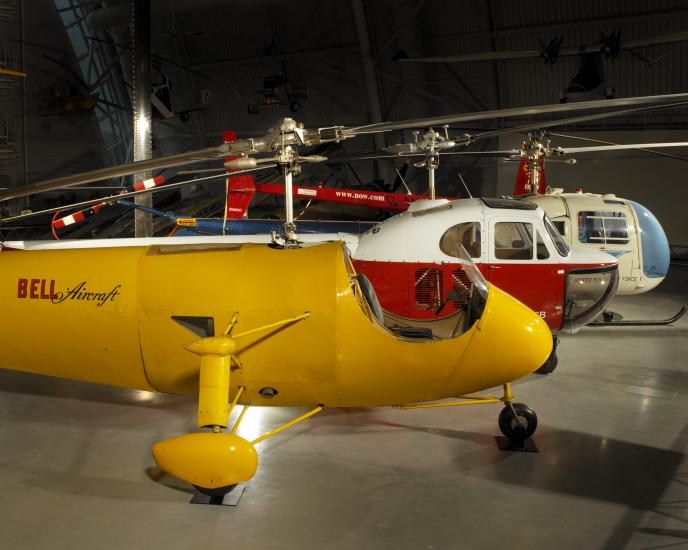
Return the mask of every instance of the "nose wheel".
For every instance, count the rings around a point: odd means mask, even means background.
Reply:
[[[553,336],[553,346],[552,351],[550,355],[546,361],[535,373],[540,374],[548,374],[554,371],[558,364],[558,360],[556,352],[559,341],[558,337]]]
[[[506,451],[517,451],[538,452],[534,442],[528,439],[536,432],[538,421],[537,416],[531,408],[522,403],[515,403],[510,383],[504,383],[503,388],[503,393],[502,397],[477,395],[464,395],[460,401],[425,403],[399,406],[398,408],[405,410],[431,408],[461,406],[495,403],[504,403],[504,407],[499,415],[498,422],[500,430],[506,438],[495,438],[500,449]]]
[[[533,435],[537,427],[537,415],[531,408],[524,404],[520,403],[509,403],[509,401],[499,414],[498,423],[500,430],[508,439],[514,449],[522,449],[526,440]]]

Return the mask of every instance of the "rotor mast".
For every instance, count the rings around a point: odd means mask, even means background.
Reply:
[[[528,193],[532,194],[536,194],[540,192],[541,169],[545,157],[551,156],[551,152],[550,141],[548,140],[543,145],[542,134],[538,132],[528,134],[528,142],[524,142],[522,150],[527,160],[528,178]]]
[[[284,201],[285,217],[283,227],[283,237],[285,242],[285,246],[290,247],[297,246],[298,242],[296,232],[296,226],[294,222],[293,199],[293,176],[298,175],[301,171],[300,159],[296,150],[290,145],[285,144],[285,135],[289,133],[296,135],[300,140],[300,131],[302,128],[296,121],[290,118],[283,119],[279,129],[280,135],[280,143],[277,150],[276,161],[278,166],[282,169],[285,183],[285,196]]]
[[[414,145],[416,150],[425,152],[426,156],[422,162],[414,164],[414,166],[427,168],[428,174],[428,198],[435,201],[436,195],[435,172],[439,166],[440,160],[440,151],[454,147],[456,143],[448,138],[448,125],[443,125],[444,135],[440,134],[431,127],[423,136],[422,142],[418,140],[419,132],[415,131],[413,132],[415,139]]]

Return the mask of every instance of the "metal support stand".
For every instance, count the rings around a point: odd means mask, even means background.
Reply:
[[[514,446],[511,440],[504,436],[495,436],[495,443],[500,451],[528,453],[539,453],[539,450],[532,438],[529,438],[524,441],[521,446]]]
[[[248,485],[247,483],[242,483],[236,485],[233,489],[222,497],[212,497],[196,491],[190,501],[191,504],[215,505],[224,506],[238,506],[241,498],[243,495]]]

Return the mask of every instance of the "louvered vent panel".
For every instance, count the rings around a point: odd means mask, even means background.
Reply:
[[[415,299],[417,308],[427,310],[433,310],[439,307],[442,302],[443,292],[444,288],[442,274],[441,270],[430,268],[420,269],[415,271]]]
[[[472,284],[469,278],[463,269],[459,268],[452,271],[452,290],[466,300],[468,300],[472,286]],[[457,309],[462,308],[466,303],[462,300],[453,300],[452,305]]]

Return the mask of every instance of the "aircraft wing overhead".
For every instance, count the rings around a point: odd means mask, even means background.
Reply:
[[[547,46],[539,49],[512,50],[492,51],[420,57],[410,57],[403,52],[399,52],[393,59],[398,62],[405,63],[452,63],[494,61],[543,57],[545,61],[559,57],[598,53],[605,53],[605,49],[609,47],[604,40],[593,43],[556,49],[549,55]],[[688,40],[688,30],[654,36],[628,40],[618,41],[618,50],[627,50],[635,48],[660,45]]]
[[[407,57],[400,55],[395,58],[395,61],[413,63],[449,63],[462,62],[491,61],[508,59],[531,58],[536,58],[540,56],[541,50],[529,49],[527,50],[512,50],[485,52],[471,53],[441,56],[421,57]]]

